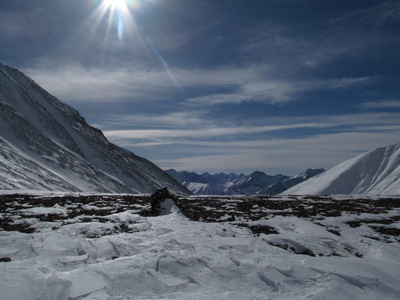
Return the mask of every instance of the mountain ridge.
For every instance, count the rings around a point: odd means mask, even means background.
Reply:
[[[66,191],[135,193],[151,193],[160,188],[166,187],[172,192],[178,194],[186,194],[190,192],[155,165],[146,159],[138,156],[131,152],[109,142],[100,130],[89,125],[78,111],[47,92],[19,70],[0,64],[0,147],[0,170],[3,181],[0,188],[5,189],[32,189]],[[26,164],[36,167],[27,170]],[[26,177],[26,173],[32,174]]]
[[[194,195],[255,195],[259,194],[270,195],[274,195],[279,194],[290,187],[325,171],[324,169],[308,169],[304,172],[294,176],[288,176],[280,174],[274,175],[268,175],[260,171],[255,171],[248,175],[231,173],[227,174],[221,172],[212,175],[207,172],[200,174],[194,172],[182,171],[179,172],[173,169],[165,170],[172,177],[190,190]]]

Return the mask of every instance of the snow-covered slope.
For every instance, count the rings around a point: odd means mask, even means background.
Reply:
[[[88,125],[75,109],[63,103],[40,87],[32,80],[16,69],[0,64],[0,176],[1,180],[0,189],[58,190],[63,191],[108,192],[151,193],[160,188],[167,187],[171,192],[186,195],[189,191],[160,169],[149,161],[111,143],[107,140],[101,131]]]
[[[185,186],[195,195],[254,195],[259,194],[276,195],[293,186],[312,177],[325,171],[324,169],[309,169],[302,173],[292,177],[279,174],[273,176],[265,174],[264,172],[256,171],[248,175],[241,174],[237,175],[233,173],[228,174],[222,173],[211,175],[207,172],[200,175],[193,172],[181,171],[180,173],[172,169],[166,171],[169,175]]]
[[[349,194],[396,195],[400,195],[400,142],[398,144],[382,147],[360,155],[352,159],[348,160],[317,176],[307,181],[293,187],[285,191],[284,194],[293,194],[297,195],[304,194]]]

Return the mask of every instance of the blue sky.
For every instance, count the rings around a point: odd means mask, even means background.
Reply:
[[[113,3],[109,0],[1,0],[0,5],[0,62],[20,69],[51,93],[78,110],[90,124],[101,129],[109,140],[153,162],[164,169],[195,171],[248,173],[258,170],[271,174],[296,174],[308,168],[329,168],[360,153],[379,147],[400,142],[400,1],[338,0],[278,0],[130,0]]]

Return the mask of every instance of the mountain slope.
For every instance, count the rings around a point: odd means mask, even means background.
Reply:
[[[390,146],[378,148],[346,161],[319,175],[284,192],[284,194],[347,194],[396,195],[400,194],[400,143]]]
[[[25,189],[97,192],[112,192],[151,193],[160,188],[167,187],[171,192],[186,195],[189,191],[160,169],[149,161],[111,143],[107,140],[101,131],[88,125],[75,109],[63,103],[40,87],[32,80],[16,69],[0,64],[0,174],[3,180],[1,189]],[[29,166],[29,171],[24,171]]]
[[[220,173],[212,175],[208,173],[204,173],[200,175],[193,172],[181,171],[180,173],[172,169],[166,171],[168,174],[190,190],[194,195],[253,195],[257,194],[272,195],[276,195],[297,184],[325,171],[324,169],[309,169],[298,175],[291,177],[279,174],[274,176],[268,175],[260,171],[256,171],[247,176],[243,174],[237,175],[233,173],[228,174]]]
[[[299,174],[277,182],[260,191],[260,194],[272,195],[276,195],[281,193],[286,190],[296,185],[309,179],[310,178],[322,173],[325,172],[325,169],[307,169],[307,170]]]

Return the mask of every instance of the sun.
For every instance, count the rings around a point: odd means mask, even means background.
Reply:
[[[130,9],[128,8],[137,9],[141,6],[140,5],[138,0],[103,0],[103,5],[109,9],[111,10],[115,10],[120,12],[125,13]]]
[[[125,9],[127,4],[126,5],[126,0],[104,0],[104,4],[108,7],[114,8],[119,10],[123,10]]]
[[[126,14],[128,10],[127,1],[128,0],[103,0],[103,5],[112,12],[116,11],[116,12],[124,14]]]

